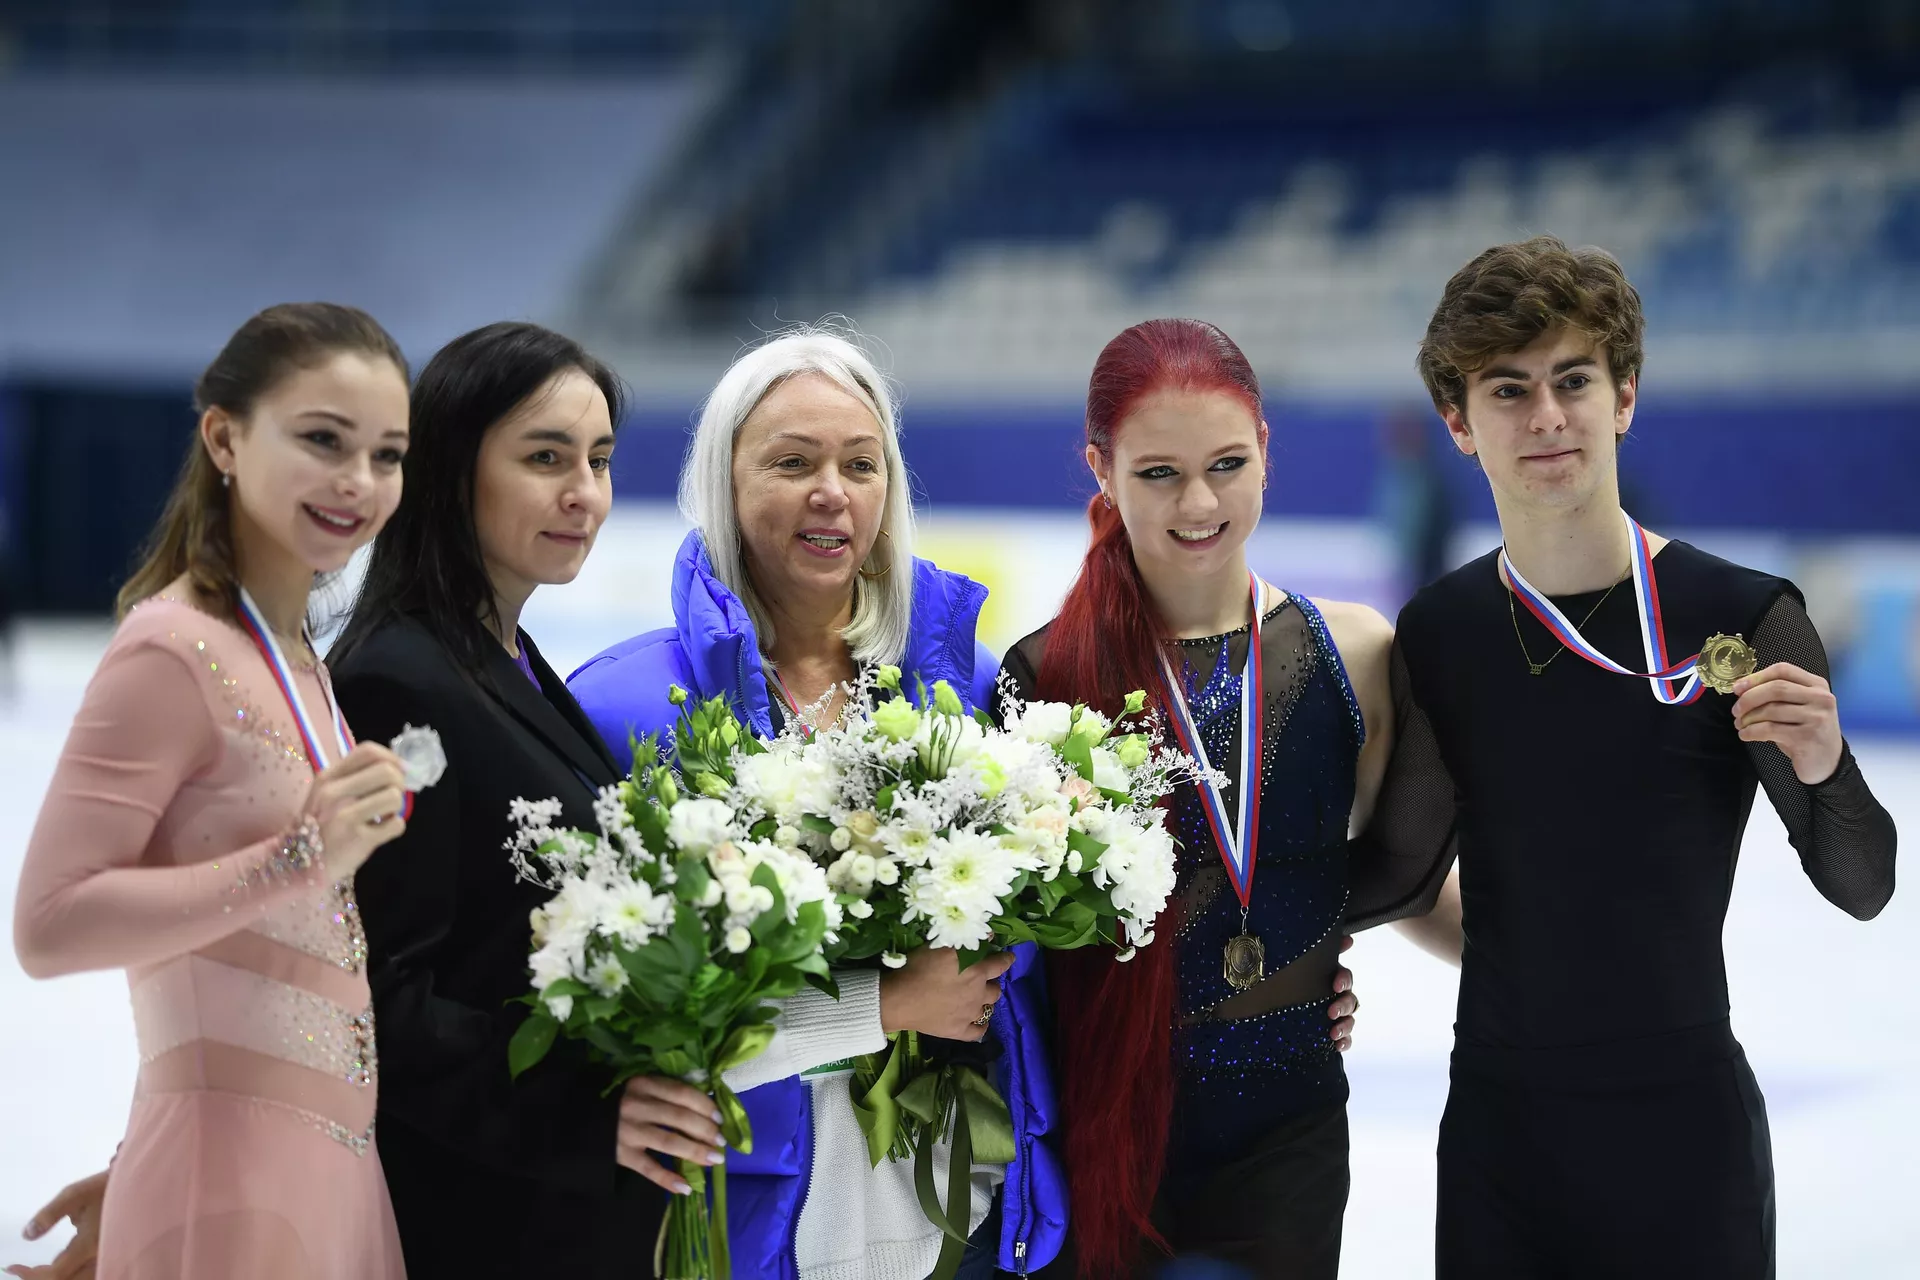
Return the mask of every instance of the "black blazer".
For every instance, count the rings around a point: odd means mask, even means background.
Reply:
[[[647,1276],[665,1194],[615,1163],[618,1094],[601,1097],[611,1073],[590,1063],[579,1044],[559,1041],[544,1062],[516,1082],[508,1077],[507,1044],[528,1008],[506,1002],[529,991],[530,912],[550,895],[534,884],[518,881],[507,854],[510,800],[559,798],[567,825],[593,830],[595,791],[621,777],[616,763],[562,682],[522,632],[520,641],[541,684],[537,690],[502,647],[487,647],[486,684],[473,678],[418,618],[404,617],[379,626],[342,659],[332,678],[345,715],[358,739],[387,742],[407,723],[437,730],[449,760],[443,779],[417,797],[407,833],[375,853],[356,875],[375,1011],[379,1078],[377,1137],[412,1280],[441,1275]]]

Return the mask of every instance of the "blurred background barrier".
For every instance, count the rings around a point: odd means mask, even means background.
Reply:
[[[1095,353],[1121,327],[1154,314],[1197,314],[1231,332],[1265,378],[1276,438],[1267,567],[1303,589],[1352,593],[1392,610],[1416,584],[1489,544],[1491,508],[1473,465],[1453,455],[1411,369],[1413,349],[1446,276],[1485,245],[1542,231],[1612,250],[1643,292],[1649,325],[1641,408],[1622,460],[1630,507],[1646,522],[1719,549],[1742,547],[1801,582],[1828,634],[1851,724],[1920,728],[1920,6],[1893,0],[1357,0],[1337,5],[1261,0],[206,0],[137,3],[0,0],[0,530],[10,602],[27,613],[102,613],[156,509],[190,428],[190,380],[242,317],[275,300],[325,296],[369,308],[420,361],[451,336],[494,319],[525,316],[566,329],[615,361],[637,392],[615,479],[641,538],[610,534],[595,569],[636,585],[670,555],[670,501],[688,424],[707,388],[744,343],[785,323],[842,315],[870,336],[905,391],[906,446],[933,544],[994,587],[997,643],[1045,620],[1078,554],[1079,400]],[[626,592],[602,623],[620,634],[662,616],[659,593]]]

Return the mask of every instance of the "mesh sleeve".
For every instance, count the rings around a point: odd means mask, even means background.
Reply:
[[[1788,757],[1774,743],[1760,742],[1745,744],[1761,784],[1780,818],[1810,880],[1826,899],[1858,919],[1872,919],[1887,903],[1893,893],[1896,833],[1892,818],[1873,796],[1849,747],[1843,742],[1840,761],[1831,778],[1810,786],[1799,780]],[[1825,649],[1799,598],[1785,591],[1771,605],[1754,632],[1753,642],[1761,668],[1779,662],[1788,662],[1825,679],[1830,675]]]
[[[1428,718],[1414,699],[1411,680],[1400,645],[1396,640],[1391,657],[1391,690],[1394,708],[1395,743],[1368,829],[1349,844],[1349,928],[1357,930],[1430,912],[1457,854],[1456,790]]]

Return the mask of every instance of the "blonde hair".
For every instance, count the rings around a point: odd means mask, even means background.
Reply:
[[[679,503],[682,513],[700,531],[714,575],[745,604],[754,625],[763,656],[775,640],[771,618],[754,590],[746,566],[733,487],[733,452],[743,425],[768,394],[789,379],[807,373],[823,375],[861,403],[880,427],[887,473],[887,491],[882,512],[882,534],[870,555],[872,577],[855,576],[852,618],[842,634],[856,662],[898,663],[904,654],[912,615],[913,516],[908,476],[898,441],[895,398],[890,385],[860,345],[858,332],[811,324],[781,333],[740,356],[724,374],[704,404],[680,477]]]

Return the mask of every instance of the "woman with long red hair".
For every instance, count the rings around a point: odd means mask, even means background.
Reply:
[[[1244,546],[1262,514],[1268,439],[1257,378],[1239,347],[1213,324],[1165,318],[1130,327],[1105,347],[1091,374],[1086,419],[1086,458],[1100,489],[1088,507],[1093,539],[1081,572],[1053,622],[1014,646],[1002,670],[1015,696],[1084,703],[1112,715],[1139,688],[1187,748],[1225,775],[1227,787],[1182,787],[1173,798],[1173,825],[1181,841],[1179,882],[1156,941],[1124,966],[1095,951],[1055,953],[1051,965],[1075,1259],[1081,1276],[1103,1279],[1149,1271],[1163,1254],[1218,1258],[1260,1276],[1334,1280],[1348,1183],[1347,1085],[1341,1061],[1353,999],[1334,995],[1347,901],[1346,839],[1365,822],[1385,770],[1393,717],[1387,687],[1392,628],[1371,607],[1307,598],[1267,584],[1250,571]]]

